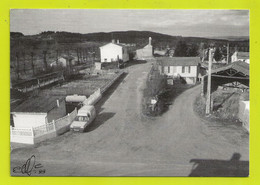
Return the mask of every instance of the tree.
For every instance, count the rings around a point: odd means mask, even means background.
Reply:
[[[77,63],[79,66],[80,62],[80,54],[81,56],[80,52],[81,54],[81,49],[77,47],[76,49],[77,57]]]
[[[188,48],[187,52],[187,56],[191,57],[198,56],[199,55],[198,50],[198,46],[194,44],[192,44],[191,47]]]
[[[24,51],[22,52],[23,60],[23,72],[26,73],[26,55]]]
[[[43,50],[43,59],[45,70],[46,72],[48,67],[46,56],[47,54],[47,50]]]
[[[187,45],[185,41],[179,41],[176,46],[175,53],[174,51],[174,56],[181,57],[187,56],[187,53],[188,49]]]
[[[32,50],[30,54],[31,54],[31,64],[33,75],[35,75],[35,71],[34,58],[34,53]]]
[[[20,57],[19,52],[16,52],[15,57],[16,55],[16,66],[15,67],[18,81],[20,78]]]
[[[214,53],[214,54],[213,58],[217,61],[220,61],[222,59],[222,55],[220,51],[219,47],[217,47]]]

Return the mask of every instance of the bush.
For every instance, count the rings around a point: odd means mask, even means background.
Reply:
[[[165,77],[161,75],[160,74],[156,67],[153,67],[148,75],[148,78],[146,84],[146,88],[144,89],[143,102],[143,113],[147,115],[151,115],[153,116],[160,115],[163,111],[163,107],[164,105],[162,101],[160,100],[159,95],[165,91],[167,82]],[[155,99],[153,98],[158,98],[158,100],[154,111],[152,111],[151,103],[151,99]]]
[[[213,110],[210,117],[207,118],[211,120],[213,120],[211,119],[218,120],[224,122],[229,122],[234,123],[238,121],[239,117],[239,101],[244,100],[248,100],[249,98],[249,93],[247,92],[243,93],[239,91],[233,90],[226,91],[222,90],[218,90],[212,93],[213,103]],[[195,112],[204,117],[205,115],[206,102],[206,98],[204,97],[198,96],[195,101],[194,104],[194,108]]]

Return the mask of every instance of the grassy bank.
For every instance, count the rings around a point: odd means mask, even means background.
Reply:
[[[196,112],[202,117],[208,120],[213,121],[218,121],[223,123],[224,124],[241,124],[238,118],[239,108],[239,101],[245,101],[249,100],[249,92],[243,92],[236,90],[224,90],[220,89],[212,93],[213,103],[213,109],[211,115],[206,116],[205,113],[206,102],[206,98],[204,97],[198,96],[195,101],[194,104],[194,111]]]

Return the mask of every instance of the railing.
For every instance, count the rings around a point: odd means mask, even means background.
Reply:
[[[31,128],[18,128],[10,127],[11,136],[24,136],[33,137],[33,129]]]
[[[45,134],[52,131],[55,131],[55,127],[54,122],[50,122],[52,123],[47,123],[43,125],[36,127],[33,128],[34,137],[35,136],[43,135]]]
[[[46,124],[43,124],[43,125],[31,128],[20,128],[10,127],[11,142],[25,143],[30,144],[34,144],[34,139],[39,138],[39,136],[44,136],[49,134],[54,133],[58,134],[58,130],[60,134],[60,129],[64,129],[64,127],[66,132],[66,127],[68,127],[77,115],[77,109],[74,110],[74,111],[67,115],[61,118]]]
[[[77,109],[76,109],[67,115],[59,119],[58,118],[55,122],[54,121],[55,125],[56,130],[57,130],[64,127],[69,125],[73,121],[77,114]]]

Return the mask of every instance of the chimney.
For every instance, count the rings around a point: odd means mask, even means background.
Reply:
[[[115,39],[112,39],[112,43],[115,43]]]
[[[149,37],[149,45],[151,45],[152,39],[153,38]]]
[[[57,107],[59,107],[60,106],[59,101],[57,98]]]
[[[117,44],[119,44],[120,43],[118,38],[117,40]]]

